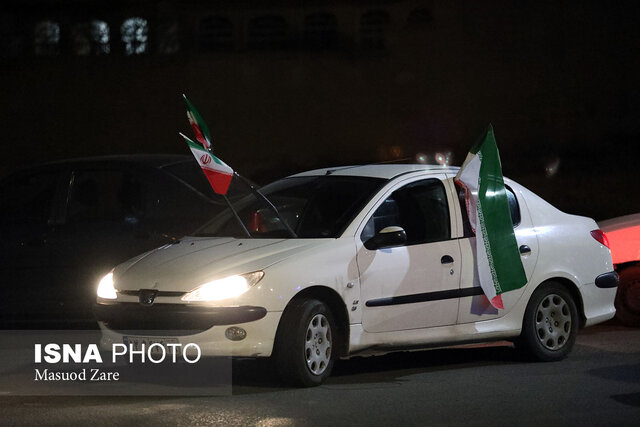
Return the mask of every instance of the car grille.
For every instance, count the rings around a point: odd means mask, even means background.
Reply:
[[[173,291],[156,291],[158,292],[154,295],[157,297],[179,297],[183,296],[187,293],[185,292]],[[118,290],[117,292],[120,294],[130,296],[139,296],[141,291],[142,290]]]

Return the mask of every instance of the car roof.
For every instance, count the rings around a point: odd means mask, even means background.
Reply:
[[[404,174],[415,172],[450,173],[456,174],[459,169],[458,167],[443,166],[439,165],[415,164],[371,164],[365,165],[342,166],[317,169],[300,173],[290,176],[291,177],[318,176],[324,175],[343,176],[355,176],[391,179]]]

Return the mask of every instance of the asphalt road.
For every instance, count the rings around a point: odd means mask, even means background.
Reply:
[[[233,392],[230,396],[196,397],[99,397],[0,396],[0,425],[239,425],[274,426],[297,425],[441,425],[546,426],[637,425],[640,418],[640,330],[623,327],[614,321],[580,331],[573,353],[565,361],[550,363],[532,363],[521,360],[513,348],[504,344],[478,347],[445,349],[348,360],[337,363],[335,373],[325,385],[310,389],[294,389],[278,386],[268,363],[236,360],[233,365]]]

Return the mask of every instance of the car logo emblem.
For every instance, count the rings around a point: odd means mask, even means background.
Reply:
[[[205,165],[210,163],[212,159],[211,158],[209,155],[205,154],[203,154],[200,159],[202,163],[203,164]]]
[[[139,295],[139,303],[144,306],[149,306],[153,305],[154,302],[158,292],[157,290],[149,289],[141,289]]]

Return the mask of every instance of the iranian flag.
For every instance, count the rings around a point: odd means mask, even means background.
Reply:
[[[180,132],[180,134],[185,140],[213,189],[217,194],[226,195],[234,174],[234,170],[214,155],[211,143],[212,139],[208,127],[194,106],[183,93],[183,97],[187,106],[187,117],[196,137],[198,144]]]
[[[187,106],[187,117],[190,124],[195,134],[197,141],[207,150],[212,150],[212,139],[208,127],[203,119],[193,104],[189,101],[187,97],[183,93],[183,97]]]
[[[218,194],[225,195],[227,192],[234,174],[233,169],[206,149],[181,133],[180,134],[187,143],[190,149],[213,189]]]
[[[501,294],[521,287],[526,284],[526,277],[515,238],[502,172],[500,160],[492,126],[490,125],[484,135],[472,148],[455,178],[456,183],[464,187],[467,210],[470,223],[476,235],[476,261],[480,285],[493,306],[499,309],[504,309]]]

